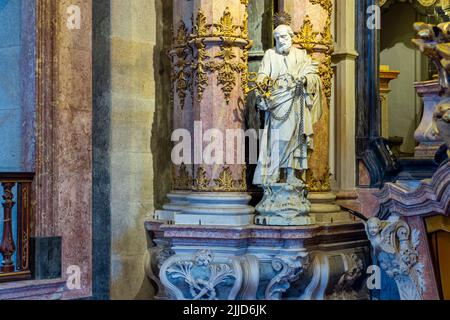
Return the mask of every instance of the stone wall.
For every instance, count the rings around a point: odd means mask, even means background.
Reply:
[[[33,52],[33,34],[29,29],[34,30],[34,25],[27,23],[26,18],[34,15],[34,10],[27,6],[29,1],[15,0],[13,1],[0,1],[0,122],[0,141],[1,145],[0,160],[0,171],[5,172],[26,171],[32,171],[32,161],[28,160],[33,156],[32,134],[27,128],[32,126],[32,109],[34,105],[32,99],[34,77],[29,71],[34,69]],[[30,92],[31,94],[24,96],[23,92]]]
[[[401,148],[401,152],[414,153],[415,144],[414,133],[419,124],[421,111],[422,107],[421,102],[416,93],[414,86],[415,81],[427,80],[427,73],[426,66],[422,64],[424,59],[420,52],[413,47],[411,40],[414,36],[413,23],[421,20],[410,4],[402,3],[398,3],[390,8],[387,12],[382,15],[382,22],[380,52],[380,63],[383,65],[389,65],[392,70],[399,70],[400,74],[397,80],[392,81],[390,84],[391,93],[389,95],[389,133],[390,137],[404,137],[404,142]]]
[[[146,238],[144,230],[144,221],[150,212],[163,204],[166,192],[170,191],[171,175],[170,149],[171,123],[171,110],[169,98],[169,80],[170,68],[169,61],[165,53],[170,43],[171,12],[170,1],[159,0],[155,1],[141,0],[126,1],[118,0],[111,0],[111,30],[110,53],[111,65],[110,170],[111,202],[111,299],[143,299],[151,297],[151,289],[144,273],[144,266],[146,254]]]

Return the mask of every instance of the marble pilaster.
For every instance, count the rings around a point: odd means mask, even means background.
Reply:
[[[34,235],[38,237],[62,237],[62,255],[61,260],[62,280],[66,281],[69,275],[65,273],[70,266],[78,266],[81,272],[81,288],[77,290],[65,290],[62,294],[62,299],[73,299],[91,296],[92,292],[92,108],[92,0],[58,1],[45,0],[37,2],[37,21],[38,25],[37,38],[37,121],[36,179],[35,183],[36,193],[36,203]],[[72,5],[78,6],[81,13],[80,29],[67,29],[67,8]]]
[[[334,165],[335,169],[336,187],[339,191],[337,194],[337,202],[342,205],[347,207],[354,208],[359,204],[357,200],[358,196],[355,189],[356,183],[356,162],[355,158],[356,148],[355,134],[356,128],[356,80],[355,78],[357,53],[355,40],[356,18],[356,9],[355,0],[349,0],[345,1],[337,1],[335,10],[336,12],[335,33],[339,35],[335,40],[335,49],[332,55],[332,61],[335,66],[335,75],[334,106],[332,114],[331,123],[335,118],[336,127],[331,129],[330,136],[330,142],[336,144],[335,149],[335,153],[331,152],[330,158],[338,159]]]

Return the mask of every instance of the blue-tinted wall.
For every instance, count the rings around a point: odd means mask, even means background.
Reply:
[[[34,171],[34,124],[35,96],[34,92],[35,84],[35,52],[34,45],[35,41],[34,0],[0,0],[0,171],[7,172]]]
[[[35,113],[35,0],[0,0],[0,172],[34,172],[35,153],[35,129],[34,125]],[[17,243],[17,204],[13,208],[13,235],[15,243]],[[0,238],[3,233],[3,210],[0,205]],[[17,184],[13,189],[14,201],[17,202]],[[0,194],[3,194],[3,189],[0,185]],[[15,262],[16,254],[12,257]]]

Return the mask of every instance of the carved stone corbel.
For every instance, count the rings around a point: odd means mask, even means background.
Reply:
[[[257,293],[259,285],[260,279],[260,270],[259,261],[258,257],[251,255],[246,255],[241,257],[241,264],[243,272],[243,281],[241,290],[239,296],[241,300],[257,300]]]
[[[276,276],[272,279],[266,289],[265,294],[265,300],[282,300],[282,294],[286,292],[290,288],[292,284],[299,279],[299,277],[309,265],[309,253],[305,252],[301,252],[296,255],[291,256],[283,255],[276,256],[272,261],[272,268],[277,272]]]
[[[158,276],[161,267],[165,261],[175,253],[171,248],[170,242],[166,240],[162,239],[155,239],[152,241],[155,245],[152,247],[148,248],[147,259],[145,265],[145,273],[151,282],[155,290],[155,299],[161,300],[162,299],[167,299],[167,294],[164,287],[161,282]]]
[[[347,254],[342,257],[346,260],[347,268],[345,272],[340,278],[334,289],[333,294],[327,299],[332,300],[356,300],[360,299],[361,294],[356,291],[354,287],[355,282],[362,277],[365,276],[364,268],[364,264],[362,260],[355,254],[347,255]]]
[[[387,275],[395,280],[401,300],[422,300],[425,289],[425,284],[423,274],[424,265],[420,262],[418,250],[420,240],[420,232],[415,229],[411,231],[409,226],[405,221],[393,216],[387,221],[382,221],[376,217],[369,219],[366,225],[366,229],[368,237],[372,244],[375,256],[381,268],[385,271]]]
[[[241,288],[243,280],[243,274],[239,259],[235,257],[226,258],[222,257],[215,258],[210,250],[200,250],[194,255],[176,255],[171,257],[164,262],[160,271],[160,276],[161,282],[167,291],[170,298],[177,300],[235,300]]]

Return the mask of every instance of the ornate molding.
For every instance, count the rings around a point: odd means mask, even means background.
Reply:
[[[286,292],[290,288],[291,284],[298,280],[300,275],[309,265],[309,254],[306,252],[301,252],[296,255],[290,256],[279,255],[275,257],[272,261],[272,267],[277,274],[270,282],[267,287],[265,291],[265,299],[270,300],[282,300],[282,294]]]
[[[203,167],[199,167],[197,171],[197,172],[194,184],[194,189],[197,191],[209,191],[210,189],[210,182],[211,180],[207,177],[205,169]]]
[[[318,43],[317,39],[320,34],[319,32],[313,30],[313,25],[310,19],[309,15],[307,15],[302,26],[299,31],[295,33],[295,35],[293,39],[293,43],[296,44],[300,45],[300,47],[306,50],[310,53],[312,52],[314,48]]]
[[[236,86],[237,78],[238,74],[242,74],[246,68],[240,61],[236,59],[237,57],[236,53],[234,52],[234,48],[230,42],[223,40],[221,46],[221,50],[214,56],[215,60],[211,61],[207,64],[208,70],[217,72],[217,82],[221,87],[224,94],[225,100],[228,105],[231,98],[231,94],[233,90]]]
[[[234,257],[227,259],[215,259],[210,250],[201,250],[192,256],[187,256],[175,255],[166,260],[162,266],[160,272],[160,279],[170,296],[178,300],[216,300],[220,299],[235,300],[241,287],[243,278],[243,274],[239,259]],[[184,285],[182,283],[188,286],[183,290]],[[224,294],[225,290],[229,292]]]
[[[327,169],[324,175],[323,176],[318,178],[314,176],[314,174],[312,170],[307,170],[306,175],[306,179],[308,187],[308,191],[313,192],[327,192],[331,191],[331,187],[330,180],[331,175],[329,167],[327,167]]]
[[[376,194],[382,208],[389,211],[408,217],[416,216],[429,215],[430,213],[446,215],[450,215],[450,162],[447,162],[438,169],[432,179],[423,181],[417,189],[413,190],[407,189],[397,184],[391,183],[387,183],[383,189]]]
[[[172,70],[171,77],[173,85],[171,95],[173,101],[174,91],[177,92],[180,104],[182,110],[184,107],[186,98],[191,91],[192,83],[192,61],[193,57],[192,48],[188,45],[190,32],[183,21],[181,20],[177,31],[174,35],[173,42],[173,47],[169,54],[172,61]]]
[[[242,82],[244,94],[247,84],[248,62],[248,51],[252,44],[248,37],[248,14],[244,13],[244,20],[242,25],[235,25],[230,10],[227,6],[218,23],[207,24],[206,17],[203,11],[199,9],[196,18],[192,18],[193,22],[193,29],[191,34],[182,23],[174,36],[174,47],[172,51],[177,58],[173,63],[172,78],[179,96],[181,105],[183,105],[188,91],[193,90],[192,85],[196,88],[197,101],[202,102],[203,94],[208,84],[208,74],[218,72],[217,82],[224,94],[226,103],[230,104],[231,93],[236,86],[239,75]],[[218,41],[220,45],[220,51],[213,56],[208,53],[207,44]],[[242,52],[238,54],[235,48],[239,48]]]
[[[350,255],[344,255],[347,263],[348,263],[348,269],[340,278],[338,282],[335,286],[333,294],[327,299],[334,300],[359,300],[361,294],[355,291],[354,286],[355,282],[359,279],[365,275],[364,263],[355,253]]]
[[[148,249],[147,253],[147,257],[145,265],[145,273],[154,286],[156,299],[164,299],[168,298],[165,289],[160,280],[158,276],[161,268],[165,261],[176,253],[171,249],[171,245],[169,241],[164,239],[149,239],[154,245]]]
[[[401,300],[422,300],[425,289],[425,284],[423,272],[424,265],[420,261],[418,250],[420,242],[420,232],[415,229],[411,231],[409,225],[404,221],[396,217],[392,217],[387,221],[382,221],[375,217],[368,220],[366,224],[366,230],[369,240],[371,241],[375,256],[380,266],[386,273],[390,277],[394,279],[397,285]]]
[[[186,165],[183,162],[179,168],[177,174],[177,169],[175,166],[173,169],[173,178],[172,185],[175,191],[176,190],[191,190],[192,188],[193,183],[193,179],[191,175],[187,169]]]
[[[203,192],[247,192],[247,173],[245,165],[242,170],[240,179],[235,179],[231,171],[230,167],[224,167],[220,173],[217,179],[212,180],[207,177],[206,170],[202,167],[198,168],[193,190]]]

